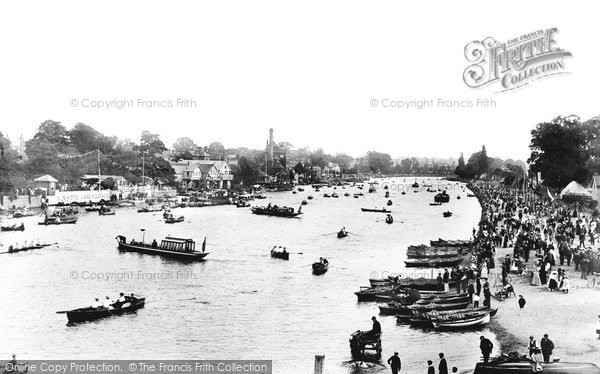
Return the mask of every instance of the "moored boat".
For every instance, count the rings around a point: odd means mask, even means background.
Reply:
[[[452,318],[447,320],[441,319],[432,320],[432,323],[435,328],[466,328],[484,325],[490,322],[491,317],[489,312],[485,312],[480,315],[470,316],[466,316],[463,318]]]
[[[445,211],[447,212],[443,212],[443,216],[447,218],[452,216],[453,213],[449,211]]]
[[[410,259],[404,261],[406,267],[423,267],[428,268],[435,267],[433,268],[453,267],[458,265],[464,260],[464,256],[457,256],[455,257],[431,257]]]

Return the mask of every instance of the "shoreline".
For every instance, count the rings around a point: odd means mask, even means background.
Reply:
[[[573,264],[563,267],[571,281],[571,288],[568,294],[558,291],[550,292],[546,286],[534,286],[530,284],[529,272],[533,264],[531,260],[527,265],[526,275],[510,274],[516,295],[523,295],[527,302],[522,315],[519,314],[518,298],[512,297],[500,302],[492,296],[492,306],[498,308],[498,313],[488,326],[495,335],[501,347],[494,347],[493,356],[515,352],[526,355],[529,336],[533,335],[538,343],[546,332],[556,346],[551,358],[558,358],[563,362],[590,362],[600,366],[600,340],[595,330],[600,308],[600,288],[588,289],[586,280],[580,278],[580,272],[575,272]],[[507,254],[512,256],[513,247],[503,248],[498,246],[494,257],[496,264],[500,264]],[[494,282],[501,269],[497,266],[489,274],[489,282],[492,293],[494,293]],[[481,207],[481,221],[485,214],[478,192],[473,191]]]

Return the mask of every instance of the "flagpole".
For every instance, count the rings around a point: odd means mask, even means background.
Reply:
[[[101,190],[101,184],[100,178],[101,180],[100,160],[100,152],[98,147],[97,152],[98,170],[98,183],[99,185],[98,190]]]

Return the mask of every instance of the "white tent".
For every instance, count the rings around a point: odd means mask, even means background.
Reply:
[[[561,198],[565,196],[591,197],[591,192],[590,192],[578,183],[574,181],[572,181],[562,190],[560,194]]]

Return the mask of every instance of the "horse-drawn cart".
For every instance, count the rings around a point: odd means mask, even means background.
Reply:
[[[372,335],[370,332],[358,330],[350,335],[350,345],[352,357],[355,361],[356,360],[380,359],[382,350],[381,337],[381,333]]]

